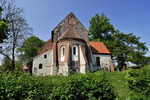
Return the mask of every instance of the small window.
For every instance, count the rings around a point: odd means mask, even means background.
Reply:
[[[42,69],[43,65],[41,64],[39,64],[39,69]]]
[[[63,45],[61,48],[61,56],[65,56],[65,47]]]
[[[96,57],[96,65],[99,66],[100,66],[100,57]]]
[[[65,59],[65,46],[61,46],[60,52],[61,50],[60,55],[61,56],[60,59],[62,61],[66,60]]]
[[[72,61],[78,61],[78,46],[77,45],[73,45],[72,48]]]
[[[78,55],[78,49],[77,45],[73,45],[75,46],[72,46],[72,55]]]
[[[63,52],[62,50],[63,53],[63,57],[65,54],[65,48],[63,48]]]
[[[47,55],[45,53],[44,58],[47,58]]]
[[[76,55],[76,47],[73,47],[73,55]]]

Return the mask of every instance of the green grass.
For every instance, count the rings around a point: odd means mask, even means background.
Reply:
[[[110,81],[113,86],[114,86],[114,90],[117,96],[117,99],[120,100],[128,100],[130,98],[129,95],[129,91],[127,83],[127,79],[125,78],[126,74],[125,72],[118,72],[114,71],[116,72],[108,72],[106,75]]]

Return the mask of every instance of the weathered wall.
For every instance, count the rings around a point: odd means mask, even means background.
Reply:
[[[96,57],[100,57],[100,64],[101,68],[99,69],[102,69],[109,70],[109,60],[111,60],[111,59],[110,55],[97,54],[93,54],[93,62],[95,66],[94,67],[95,70],[100,68],[96,68],[100,66],[96,66]],[[107,69],[105,69],[105,68],[106,68]]]
[[[50,75],[51,74],[52,60],[52,50],[50,51],[48,51],[40,55],[36,56],[33,60],[33,64],[32,73],[36,75]],[[42,64],[42,68],[40,70],[39,68],[39,64]],[[45,54],[47,56],[48,57],[44,58]]]

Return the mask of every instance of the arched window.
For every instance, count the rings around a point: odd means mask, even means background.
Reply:
[[[76,55],[76,47],[73,47],[73,55]]]
[[[73,45],[72,48],[72,61],[78,61],[78,46],[77,45]]]
[[[65,48],[63,48],[62,50],[62,54],[64,57],[65,53]]]
[[[42,69],[43,65],[41,64],[39,64],[39,69]]]
[[[61,46],[61,61],[64,61],[65,57],[65,46]]]

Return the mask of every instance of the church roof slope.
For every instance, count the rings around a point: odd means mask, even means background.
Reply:
[[[91,46],[92,53],[96,54],[100,54],[98,53],[103,54],[110,54],[109,50],[107,48],[104,44],[103,42],[89,42],[90,48]]]
[[[42,49],[38,50],[37,55],[43,54],[44,53],[52,49],[52,38],[51,38],[40,48]]]

